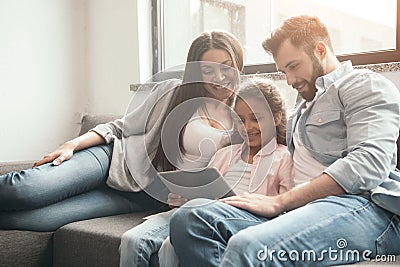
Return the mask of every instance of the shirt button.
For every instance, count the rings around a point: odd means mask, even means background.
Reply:
[[[322,118],[319,118],[318,121],[318,123],[321,123],[322,122]]]

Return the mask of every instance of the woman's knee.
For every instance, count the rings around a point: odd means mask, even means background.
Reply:
[[[136,231],[128,231],[124,233],[121,239],[121,247],[123,246],[130,250],[135,250],[139,248],[141,243],[146,242],[146,238],[143,237],[143,234],[141,234]]]
[[[29,175],[31,171],[22,171],[20,172],[11,172],[2,176],[0,183],[0,210],[11,211],[15,211],[28,208],[35,208],[40,206],[40,202],[36,196],[36,192],[30,184],[30,179]],[[3,204],[7,204],[3,208]]]

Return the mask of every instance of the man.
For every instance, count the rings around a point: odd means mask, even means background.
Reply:
[[[334,54],[329,34],[326,27],[317,17],[299,16],[287,19],[263,44],[264,49],[273,56],[278,70],[285,74],[288,84],[298,91],[299,95],[294,112],[288,122],[287,141],[294,160],[296,181],[302,185],[275,197],[249,194],[227,198],[209,205],[203,205],[203,200],[190,201],[176,212],[171,221],[171,240],[182,266],[326,266],[350,263],[371,259],[383,254],[400,255],[400,178],[395,174],[396,158],[396,145],[400,124],[400,95],[398,89],[381,75],[365,70],[354,70],[350,62],[340,63]]]

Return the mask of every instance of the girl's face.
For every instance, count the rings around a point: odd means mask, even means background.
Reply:
[[[204,87],[207,92],[207,96],[223,102],[226,102],[232,95],[236,87],[237,79],[237,70],[234,66],[234,64],[229,54],[225,50],[219,49],[210,49],[202,55],[200,65],[202,77],[204,82],[205,82]]]
[[[251,150],[259,151],[262,147],[268,143],[275,135],[275,128],[276,126],[272,115],[266,101],[262,101],[252,98],[244,100],[238,98],[235,107],[235,111],[241,121],[238,124],[238,131],[241,136],[247,143]]]

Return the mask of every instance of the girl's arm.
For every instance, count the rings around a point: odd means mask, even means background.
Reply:
[[[294,165],[293,160],[289,152],[289,151],[286,150],[280,162],[279,170],[278,170],[277,174],[279,181],[279,188],[278,193],[281,194],[288,191],[294,187],[295,186],[294,179]]]

